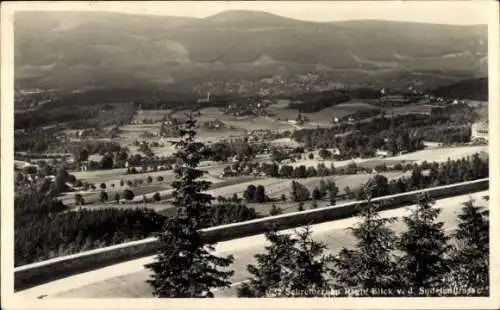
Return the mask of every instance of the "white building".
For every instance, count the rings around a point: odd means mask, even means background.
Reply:
[[[210,91],[209,93],[208,91],[207,96],[206,98],[201,98],[197,100],[197,103],[202,103],[207,104],[205,103],[210,103],[211,97]]]
[[[385,157],[389,156],[389,152],[385,150],[376,150],[376,156],[381,157]]]
[[[489,133],[488,130],[488,124],[483,122],[478,122],[471,125],[471,140],[479,139],[483,139],[488,140]]]
[[[340,154],[340,149],[339,148],[335,148],[333,149],[332,150],[332,154],[335,155],[340,155],[341,153]]]

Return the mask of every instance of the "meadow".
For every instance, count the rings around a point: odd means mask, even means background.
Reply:
[[[457,159],[471,156],[476,153],[488,153],[488,145],[481,145],[479,146],[468,146],[446,147],[433,146],[425,149],[405,154],[384,158],[355,158],[347,160],[323,160],[319,155],[319,150],[315,150],[311,152],[307,152],[302,158],[293,163],[287,164],[296,167],[303,165],[307,167],[313,166],[314,167],[321,163],[328,167],[332,164],[336,167],[342,167],[354,162],[359,165],[371,168],[384,163],[388,166],[397,165],[395,164],[420,163],[424,161],[431,162],[441,162],[446,161],[449,159]],[[309,159],[308,155],[312,153],[314,155],[314,159]]]

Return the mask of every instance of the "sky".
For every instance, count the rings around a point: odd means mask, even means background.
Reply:
[[[121,12],[126,13],[197,17],[201,18],[213,15],[228,10],[255,10],[264,11],[296,19],[322,22],[329,21],[371,19],[376,19],[446,24],[488,24],[488,13],[491,13],[491,6],[487,7],[489,0],[475,0],[473,1],[375,1],[371,2],[365,1],[183,1],[161,2],[154,1],[142,2],[125,1],[119,2],[53,2],[49,3],[35,2],[24,5],[32,9],[55,10],[66,10],[72,7],[77,9]]]

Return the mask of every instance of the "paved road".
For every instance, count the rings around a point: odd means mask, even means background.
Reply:
[[[144,264],[152,261],[154,257],[146,257],[77,275],[19,292],[16,295],[26,298],[35,298],[42,295],[47,295],[46,298],[62,297],[71,298],[151,298],[151,291],[149,285],[145,283],[150,273],[143,268]],[[236,271],[231,281],[237,284],[247,279],[246,265],[254,262],[254,254],[262,252],[265,244],[265,239],[263,235],[258,235],[219,243],[216,248],[218,254],[234,254],[236,261],[232,267]],[[352,218],[313,225],[314,238],[326,242],[329,251],[336,253],[344,246],[350,247],[355,240],[344,228],[352,226],[356,219]],[[438,200],[436,205],[442,208],[440,219],[445,222],[445,228],[449,230],[456,227],[456,215],[460,210],[461,204],[471,197],[484,206],[488,206],[488,202],[481,198],[488,195],[488,190],[476,193]],[[407,213],[411,207],[404,207],[398,209],[385,211],[380,214],[384,217],[401,216]],[[234,296],[235,288],[217,292],[216,296]],[[397,222],[393,227],[396,231],[404,230],[404,224]]]

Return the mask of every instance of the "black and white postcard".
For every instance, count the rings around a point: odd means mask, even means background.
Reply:
[[[499,186],[499,5],[494,1],[316,1],[14,2],[2,3],[1,180],[2,309],[191,309],[438,308],[499,308]]]

